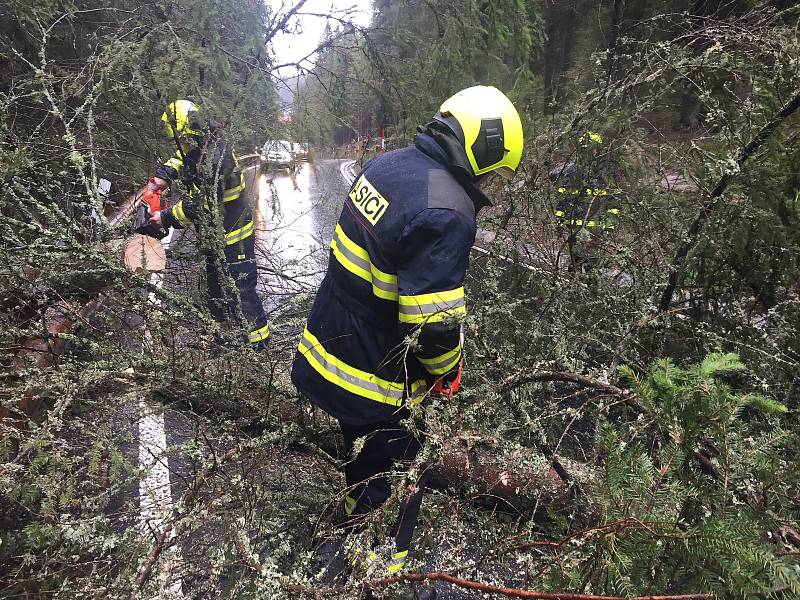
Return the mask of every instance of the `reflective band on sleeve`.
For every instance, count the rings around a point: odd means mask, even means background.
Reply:
[[[371,284],[375,296],[388,300],[397,301],[398,295],[397,276],[383,272],[372,264],[367,250],[355,243],[346,235],[341,226],[337,224],[331,244],[331,248],[337,261],[346,269],[355,275]]]
[[[244,226],[227,233],[224,236],[226,246],[227,245],[232,245],[245,239],[254,233],[254,222],[250,221]]]
[[[191,222],[186,215],[183,208],[183,201],[181,201],[173,207],[171,211],[172,215],[181,225],[186,226],[191,224]]]
[[[393,553],[392,557],[387,566],[387,570],[389,574],[393,574],[403,569],[407,558],[408,552],[407,550]]]
[[[253,330],[249,333],[248,340],[250,343],[254,343],[262,341],[268,338],[270,334],[270,323],[258,329]]]
[[[312,333],[305,329],[298,347],[299,352],[303,355],[312,367],[325,379],[333,384],[354,394],[379,402],[395,406],[400,406],[404,403],[405,395],[405,387],[403,383],[388,381],[380,378],[375,375],[351,366],[326,351],[323,346]],[[417,380],[411,384],[411,403],[418,403],[423,399],[426,392],[426,384],[424,380]]]
[[[461,346],[459,345],[454,349],[434,358],[425,358],[417,357],[418,361],[423,365],[428,372],[434,375],[442,375],[450,371],[457,365],[461,355]]]
[[[245,184],[244,175],[242,172],[240,175],[240,182],[237,186],[224,190],[223,195],[223,202],[229,202],[233,201],[237,199],[241,196],[241,192],[246,188]]]
[[[348,516],[352,515],[356,505],[356,500],[352,497],[346,494],[344,502],[344,507],[345,511]]]
[[[180,151],[177,151],[175,156],[167,160],[164,164],[168,167],[173,169],[180,174],[184,165],[182,154]]]
[[[466,310],[463,286],[452,290],[415,295],[399,295],[399,322],[410,323],[440,322],[457,315],[466,315]]]

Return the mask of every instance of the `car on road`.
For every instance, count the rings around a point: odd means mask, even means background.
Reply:
[[[262,166],[267,169],[272,168],[292,168],[294,161],[292,154],[292,143],[284,140],[272,140],[265,143],[261,151]]]

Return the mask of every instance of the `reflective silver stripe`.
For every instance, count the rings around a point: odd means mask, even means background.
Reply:
[[[464,297],[458,299],[447,301],[442,301],[417,305],[399,304],[399,311],[401,314],[420,315],[426,315],[453,310],[466,305]]]
[[[231,245],[243,240],[253,234],[254,230],[254,222],[250,220],[245,226],[227,233],[224,236],[226,245]]]
[[[223,202],[229,202],[233,201],[237,199],[241,196],[241,192],[245,189],[245,185],[244,174],[240,172],[240,182],[238,185],[223,191]]]
[[[425,381],[426,380],[416,380],[412,385],[412,391],[410,395],[410,400],[412,404],[417,404],[423,400],[427,394],[429,390]]]
[[[396,294],[398,293],[398,287],[396,283],[385,282],[372,274],[372,266],[371,262],[356,254],[351,251],[340,237],[338,231],[334,231],[334,239],[338,249],[346,258],[365,271],[371,274],[371,282],[373,286],[386,292]]]
[[[300,338],[299,351],[309,353],[322,365],[325,370],[339,378],[357,387],[394,399],[398,405],[402,403],[403,399],[403,391],[397,391],[388,389],[350,374],[342,370],[336,365],[328,361],[325,356],[309,343],[305,338]]]
[[[231,202],[241,197],[241,188],[238,189],[234,188],[232,190],[228,190],[223,196],[223,202]],[[230,191],[230,196],[229,194]]]
[[[427,370],[432,373],[437,374],[437,372],[451,365],[455,366],[460,358],[461,353],[460,351],[455,354],[451,355],[437,363],[432,364],[427,361],[423,359],[419,359],[420,361]]]
[[[396,553],[392,555],[392,557],[387,566],[387,570],[391,575],[401,570],[405,564],[408,553],[408,551],[402,551]]]
[[[269,337],[270,333],[270,323],[249,333],[248,339],[250,343],[255,343],[263,340]]]

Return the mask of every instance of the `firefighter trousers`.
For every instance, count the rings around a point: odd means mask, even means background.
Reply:
[[[348,462],[345,467],[345,474],[348,490],[345,506],[352,522],[356,522],[361,517],[384,503],[392,495],[388,472],[394,469],[402,470],[412,463],[424,443],[424,422],[419,423],[415,432],[410,432],[398,422],[387,422],[355,426],[339,421],[345,444]],[[409,549],[420,510],[425,484],[424,474],[418,481],[405,481],[400,497],[399,513],[391,532],[397,551],[404,551]],[[358,455],[352,456],[356,439],[364,437],[365,441]]]
[[[219,322],[237,322],[239,305],[243,315],[249,324],[249,340],[257,351],[265,347],[269,333],[269,322],[257,291],[258,277],[255,255],[255,236],[253,234],[239,243],[225,247],[226,264],[222,265],[213,252],[204,252],[208,293],[208,306],[213,318]],[[238,299],[226,292],[226,283],[223,278],[229,274],[238,292]]]

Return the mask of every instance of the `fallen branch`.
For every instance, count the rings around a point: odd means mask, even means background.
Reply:
[[[499,394],[504,394],[530,382],[556,381],[575,384],[584,388],[596,390],[618,398],[638,409],[646,412],[645,408],[639,402],[634,392],[576,373],[552,371],[541,371],[530,373],[519,373],[505,379],[495,388]]]
[[[462,579],[442,572],[430,572],[428,573],[409,573],[379,580],[372,583],[369,587],[376,588],[382,588],[396,583],[407,582],[444,581],[463,588],[475,590],[486,593],[498,594],[513,598],[529,598],[543,600],[708,600],[714,598],[714,594],[708,593],[687,594],[679,595],[653,595],[630,597],[585,594],[562,592],[538,592],[519,589],[495,586],[474,581]]]

